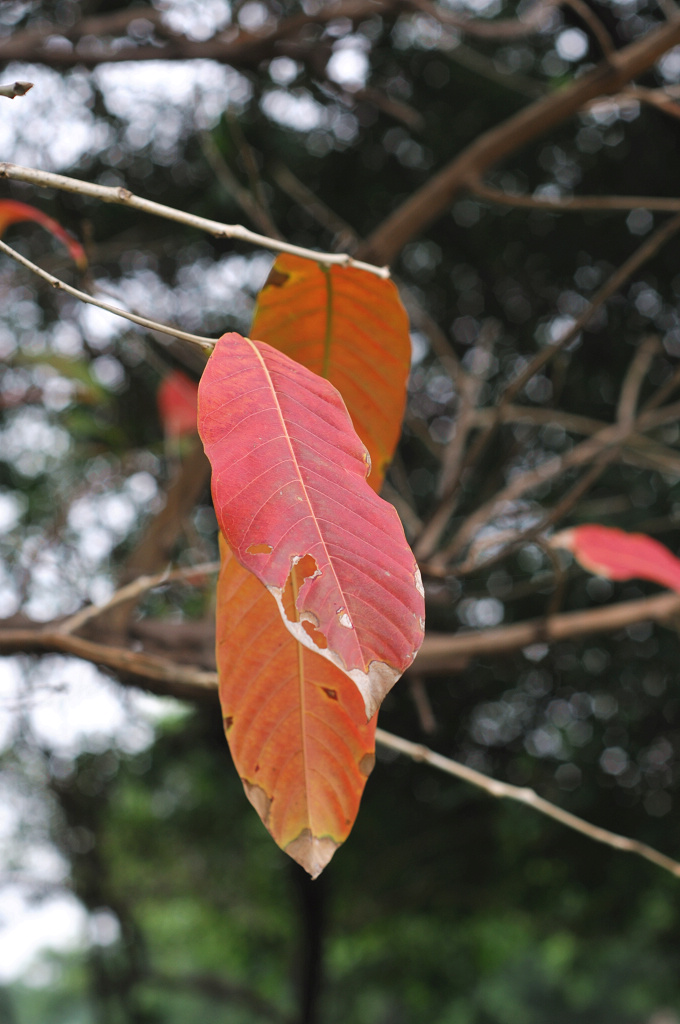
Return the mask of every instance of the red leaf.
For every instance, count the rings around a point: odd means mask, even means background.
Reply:
[[[37,208],[19,201],[9,200],[0,200],[0,238],[10,224],[30,220],[38,223],[52,234],[65,245],[74,261],[81,271],[87,268],[87,257],[81,244],[54,219]]]
[[[267,345],[229,334],[219,340],[199,384],[199,430],[213,468],[213,493],[219,526],[242,565],[254,572],[276,598],[287,628],[302,644],[328,658],[351,677],[363,695],[368,717],[372,716],[387,692],[413,659],[423,639],[424,600],[420,575],[395,510],[374,493],[366,482],[367,454],[353,429],[341,396],[330,384]],[[297,600],[300,622],[287,619],[282,596],[292,568],[304,558],[306,571]],[[326,647],[316,642],[306,626],[309,621],[323,634]]]
[[[637,578],[649,580],[680,592],[680,561],[664,545],[641,533],[627,533],[619,529],[590,524],[561,531],[552,538],[551,546],[568,549],[583,567],[591,572],[613,580],[621,581]]]
[[[286,253],[278,257],[258,298],[250,335],[271,345],[334,384],[343,397],[355,428],[369,452],[373,464],[368,483],[378,492],[400,436],[411,357],[408,318],[393,282],[351,267],[327,266]]]
[[[162,380],[157,393],[157,401],[159,413],[166,436],[176,438],[197,432],[197,409],[198,385],[180,370],[173,370]]]
[[[247,795],[277,844],[316,878],[349,833],[357,813],[365,782],[373,765],[376,716],[367,724],[361,695],[345,674],[324,658],[301,646],[284,626],[269,592],[251,573],[245,573],[221,538],[222,565],[217,590],[217,660],[220,679],[220,697],[226,733],[232,756]],[[292,599],[286,609],[289,617],[296,617]]]

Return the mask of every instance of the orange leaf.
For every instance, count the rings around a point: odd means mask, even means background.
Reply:
[[[248,797],[276,842],[315,878],[348,835],[356,816],[365,781],[373,766],[376,717],[366,723],[362,698],[348,677],[327,660],[300,645],[285,628],[268,591],[252,574],[244,571],[220,537],[222,565],[217,590],[217,660],[220,679],[220,697],[226,732],[232,756]],[[286,613],[295,617],[292,589]]]
[[[197,433],[197,407],[198,385],[180,370],[173,370],[162,380],[157,393],[157,401],[159,413],[166,436],[172,438],[178,438],[185,435]]]
[[[230,333],[219,339],[199,385],[199,430],[213,468],[213,493],[219,526],[240,563],[256,574],[276,598],[286,627],[304,645],[326,657],[351,677],[364,697],[367,715],[371,717],[392,685],[412,661],[422,641],[424,605],[420,575],[394,508],[377,496],[366,483],[367,458],[338,392],[327,382],[268,346]],[[300,622],[288,619],[284,605],[284,589],[293,567],[303,560],[307,564],[296,603]]]
[[[613,580],[621,581],[637,578],[649,580],[680,592],[680,561],[663,545],[646,535],[638,533],[628,533],[616,528],[610,528],[594,524],[589,524],[560,532],[551,539],[551,546],[570,550],[577,561],[588,571]]]
[[[9,200],[0,200],[0,238],[4,233],[7,227],[14,223],[30,220],[38,223],[52,234],[65,245],[74,261],[81,271],[87,268],[87,257],[81,244],[54,219],[37,208],[19,201]]]
[[[406,385],[410,367],[411,349],[407,316],[393,282],[354,268],[322,265],[293,255],[279,256],[258,299],[251,331],[252,336],[266,342],[333,383],[342,395],[356,430],[368,450],[372,465],[369,483],[378,492],[399,438],[406,399]]]
[[[222,565],[217,594],[217,657],[225,730],[234,761],[248,795],[276,842],[315,878],[351,830],[373,757],[377,714],[367,724],[363,704],[352,683],[334,665],[295,640],[285,628],[275,602],[261,584],[235,559],[221,536]],[[400,435],[410,361],[408,321],[392,283],[367,281],[362,273],[335,267],[332,272],[294,256],[279,257],[259,298],[251,332],[330,380],[343,395],[356,430],[373,460],[368,482],[378,492]],[[301,565],[294,568],[281,596],[288,619],[299,618],[295,605],[304,578]],[[369,319],[373,327],[368,336],[363,328]]]

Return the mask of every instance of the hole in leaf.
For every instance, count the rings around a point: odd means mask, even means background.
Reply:
[[[272,548],[271,545],[264,543],[259,543],[257,544],[251,544],[247,549],[247,554],[268,554],[272,552]]]
[[[225,732],[229,731],[233,725],[233,720],[234,722],[233,716],[224,716],[224,724]]]
[[[353,624],[348,614],[344,608],[340,608],[336,614],[338,615],[339,621],[342,626],[346,628],[352,628]]]
[[[323,691],[331,700],[338,701],[337,691],[331,688],[322,687]]]
[[[320,574],[316,561],[313,556],[306,554],[296,562],[295,571],[298,580],[305,580]]]
[[[311,622],[303,620],[301,624],[307,634],[320,649],[326,649],[328,645],[326,638],[322,632]]]

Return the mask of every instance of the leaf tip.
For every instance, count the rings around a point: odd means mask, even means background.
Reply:
[[[340,844],[336,842],[327,836],[321,837],[316,837],[312,835],[309,829],[304,829],[299,836],[285,847],[285,852],[290,856],[308,872],[313,879],[317,878],[329,862]]]

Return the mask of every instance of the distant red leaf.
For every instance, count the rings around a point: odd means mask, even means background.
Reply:
[[[197,433],[197,413],[198,385],[180,370],[173,370],[162,380],[157,393],[157,402],[160,416],[166,436],[173,438]]]
[[[261,580],[277,600],[286,628],[304,645],[329,659],[352,678],[363,697],[370,718],[390,688],[412,661],[423,639],[424,600],[420,575],[394,508],[378,497],[366,482],[367,454],[353,428],[340,394],[327,382],[266,344],[228,333],[217,344],[199,384],[199,429],[213,469],[213,494],[219,525],[238,560]],[[293,567],[304,558],[308,567],[297,598],[298,622],[287,618],[283,601],[284,589]],[[309,622],[322,634],[325,647],[310,635]]]
[[[366,723],[364,705],[358,690],[347,676],[328,660],[300,645],[284,626],[271,595],[253,574],[244,571],[221,538],[221,568],[217,593],[217,659],[220,681],[220,695],[225,731],[235,765],[247,795],[277,844],[316,878],[349,833],[357,813],[366,779],[373,765],[376,716]],[[287,615],[296,618],[292,588],[288,590]]]
[[[77,266],[82,270],[86,269],[88,260],[82,245],[54,219],[40,210],[28,204],[12,200],[0,200],[0,238],[4,233],[7,227],[14,223],[25,221],[33,221],[39,224],[51,233],[61,242],[65,245]]]
[[[649,580],[680,592],[680,561],[663,545],[645,534],[625,532],[619,529],[590,524],[561,531],[552,538],[551,545],[571,551],[577,561],[588,571],[616,581],[622,581],[636,578]]]

